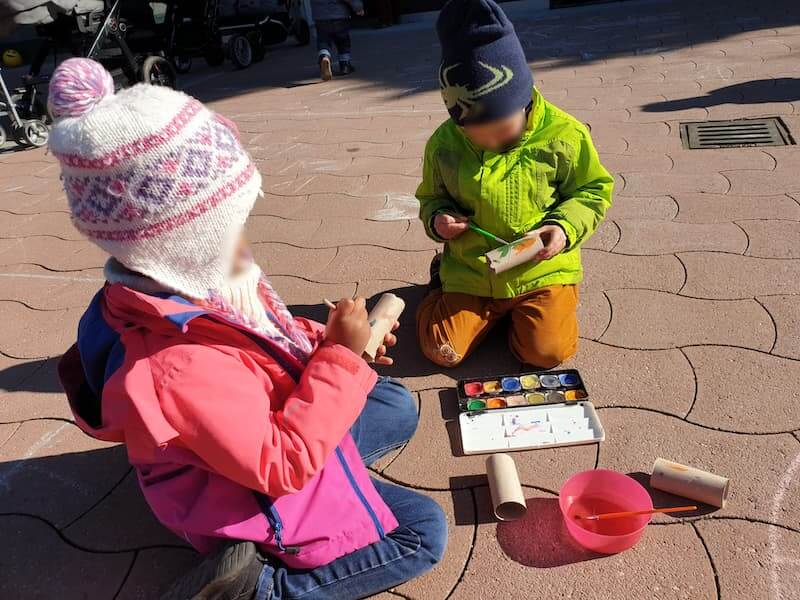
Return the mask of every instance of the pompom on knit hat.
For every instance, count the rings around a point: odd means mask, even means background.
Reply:
[[[442,96],[451,118],[459,125],[482,123],[506,117],[527,106],[531,101],[533,78],[520,42],[511,23],[501,8],[492,0],[449,0],[442,9],[437,20],[436,27],[441,46],[441,59],[439,79]]]
[[[195,298],[205,298],[229,276],[238,237],[260,191],[261,177],[239,140],[235,126],[186,94],[163,87],[139,84],[115,94],[112,77],[97,61],[75,57],[60,64],[50,81],[48,105],[54,120],[48,146],[59,161],[73,224],[80,232],[130,270],[143,274],[177,293]]]

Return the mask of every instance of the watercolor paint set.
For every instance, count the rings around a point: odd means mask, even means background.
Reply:
[[[522,406],[573,402],[589,399],[580,373],[574,369],[565,370],[532,372],[523,374],[460,380],[457,387],[460,411],[491,410]]]
[[[582,378],[577,370],[562,370],[462,380],[458,382],[459,422],[464,454],[473,454],[586,444],[605,441],[605,433],[594,406],[589,400]]]

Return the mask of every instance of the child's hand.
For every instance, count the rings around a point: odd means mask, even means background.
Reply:
[[[566,236],[562,228],[557,225],[545,225],[528,233],[526,236],[539,236],[544,246],[542,250],[533,258],[536,260],[546,260],[551,258],[561,252],[566,247]]]
[[[365,298],[360,297],[355,299],[344,298],[338,302],[335,309],[330,309],[326,329],[325,337],[327,341],[345,346],[360,357],[363,353],[371,334],[366,307]]]
[[[436,232],[442,239],[449,240],[456,238],[465,232],[469,228],[468,223],[469,219],[466,217],[448,214],[446,213],[440,213],[434,219],[434,228]]]
[[[387,365],[393,364],[393,358],[386,356],[388,348],[395,346],[397,342],[397,337],[391,332],[386,334],[383,344],[379,346],[376,352],[375,361],[376,364]],[[392,332],[397,330],[400,324],[399,322],[395,322],[392,328]]]

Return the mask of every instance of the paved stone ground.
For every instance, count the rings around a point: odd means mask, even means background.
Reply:
[[[710,2],[633,3],[515,18],[539,85],[547,97],[590,124],[598,148],[617,181],[616,200],[606,223],[586,245],[579,355],[571,364],[583,371],[608,434],[604,444],[516,454],[531,509],[522,522],[498,525],[489,516],[482,458],[458,456],[453,377],[518,369],[499,336],[458,372],[444,374],[419,358],[409,310],[392,370],[420,397],[420,431],[406,448],[382,464],[376,475],[420,489],[442,503],[452,527],[446,559],[434,573],[381,596],[413,598],[800,599],[800,200],[800,155],[795,147],[701,151],[682,149],[677,121],[779,114],[800,137],[800,21],[796,2]],[[154,598],[157,589],[195,561],[197,556],[150,518],[121,448],[93,441],[75,428],[55,379],[55,361],[73,340],[77,318],[101,280],[102,255],[71,229],[54,161],[41,150],[0,154],[0,458],[0,598]],[[423,236],[413,199],[424,141],[445,115],[434,81],[439,51],[429,24],[358,35],[355,46],[359,77],[316,83],[310,49],[285,47],[270,52],[266,63],[244,72],[200,71],[187,77],[188,87],[237,122],[264,175],[264,191],[248,227],[257,254],[290,304],[303,314],[320,314],[320,298],[398,290],[412,305],[420,299],[435,246]],[[570,473],[599,466],[634,473],[647,472],[658,455],[731,476],[733,494],[726,509],[683,520],[659,516],[635,550],[604,559],[579,551],[565,537],[557,511],[555,492]]]

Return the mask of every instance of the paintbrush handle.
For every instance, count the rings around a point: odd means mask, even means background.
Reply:
[[[468,225],[472,230],[489,239],[503,245],[507,245],[509,243],[504,240],[493,234],[481,228],[471,221],[469,221]]]
[[[603,520],[628,517],[633,516],[645,515],[649,514],[683,512],[697,510],[697,506],[691,505],[690,506],[686,506],[666,508],[657,508],[639,511],[626,511],[587,516],[585,517],[581,517],[582,519],[597,520]]]

